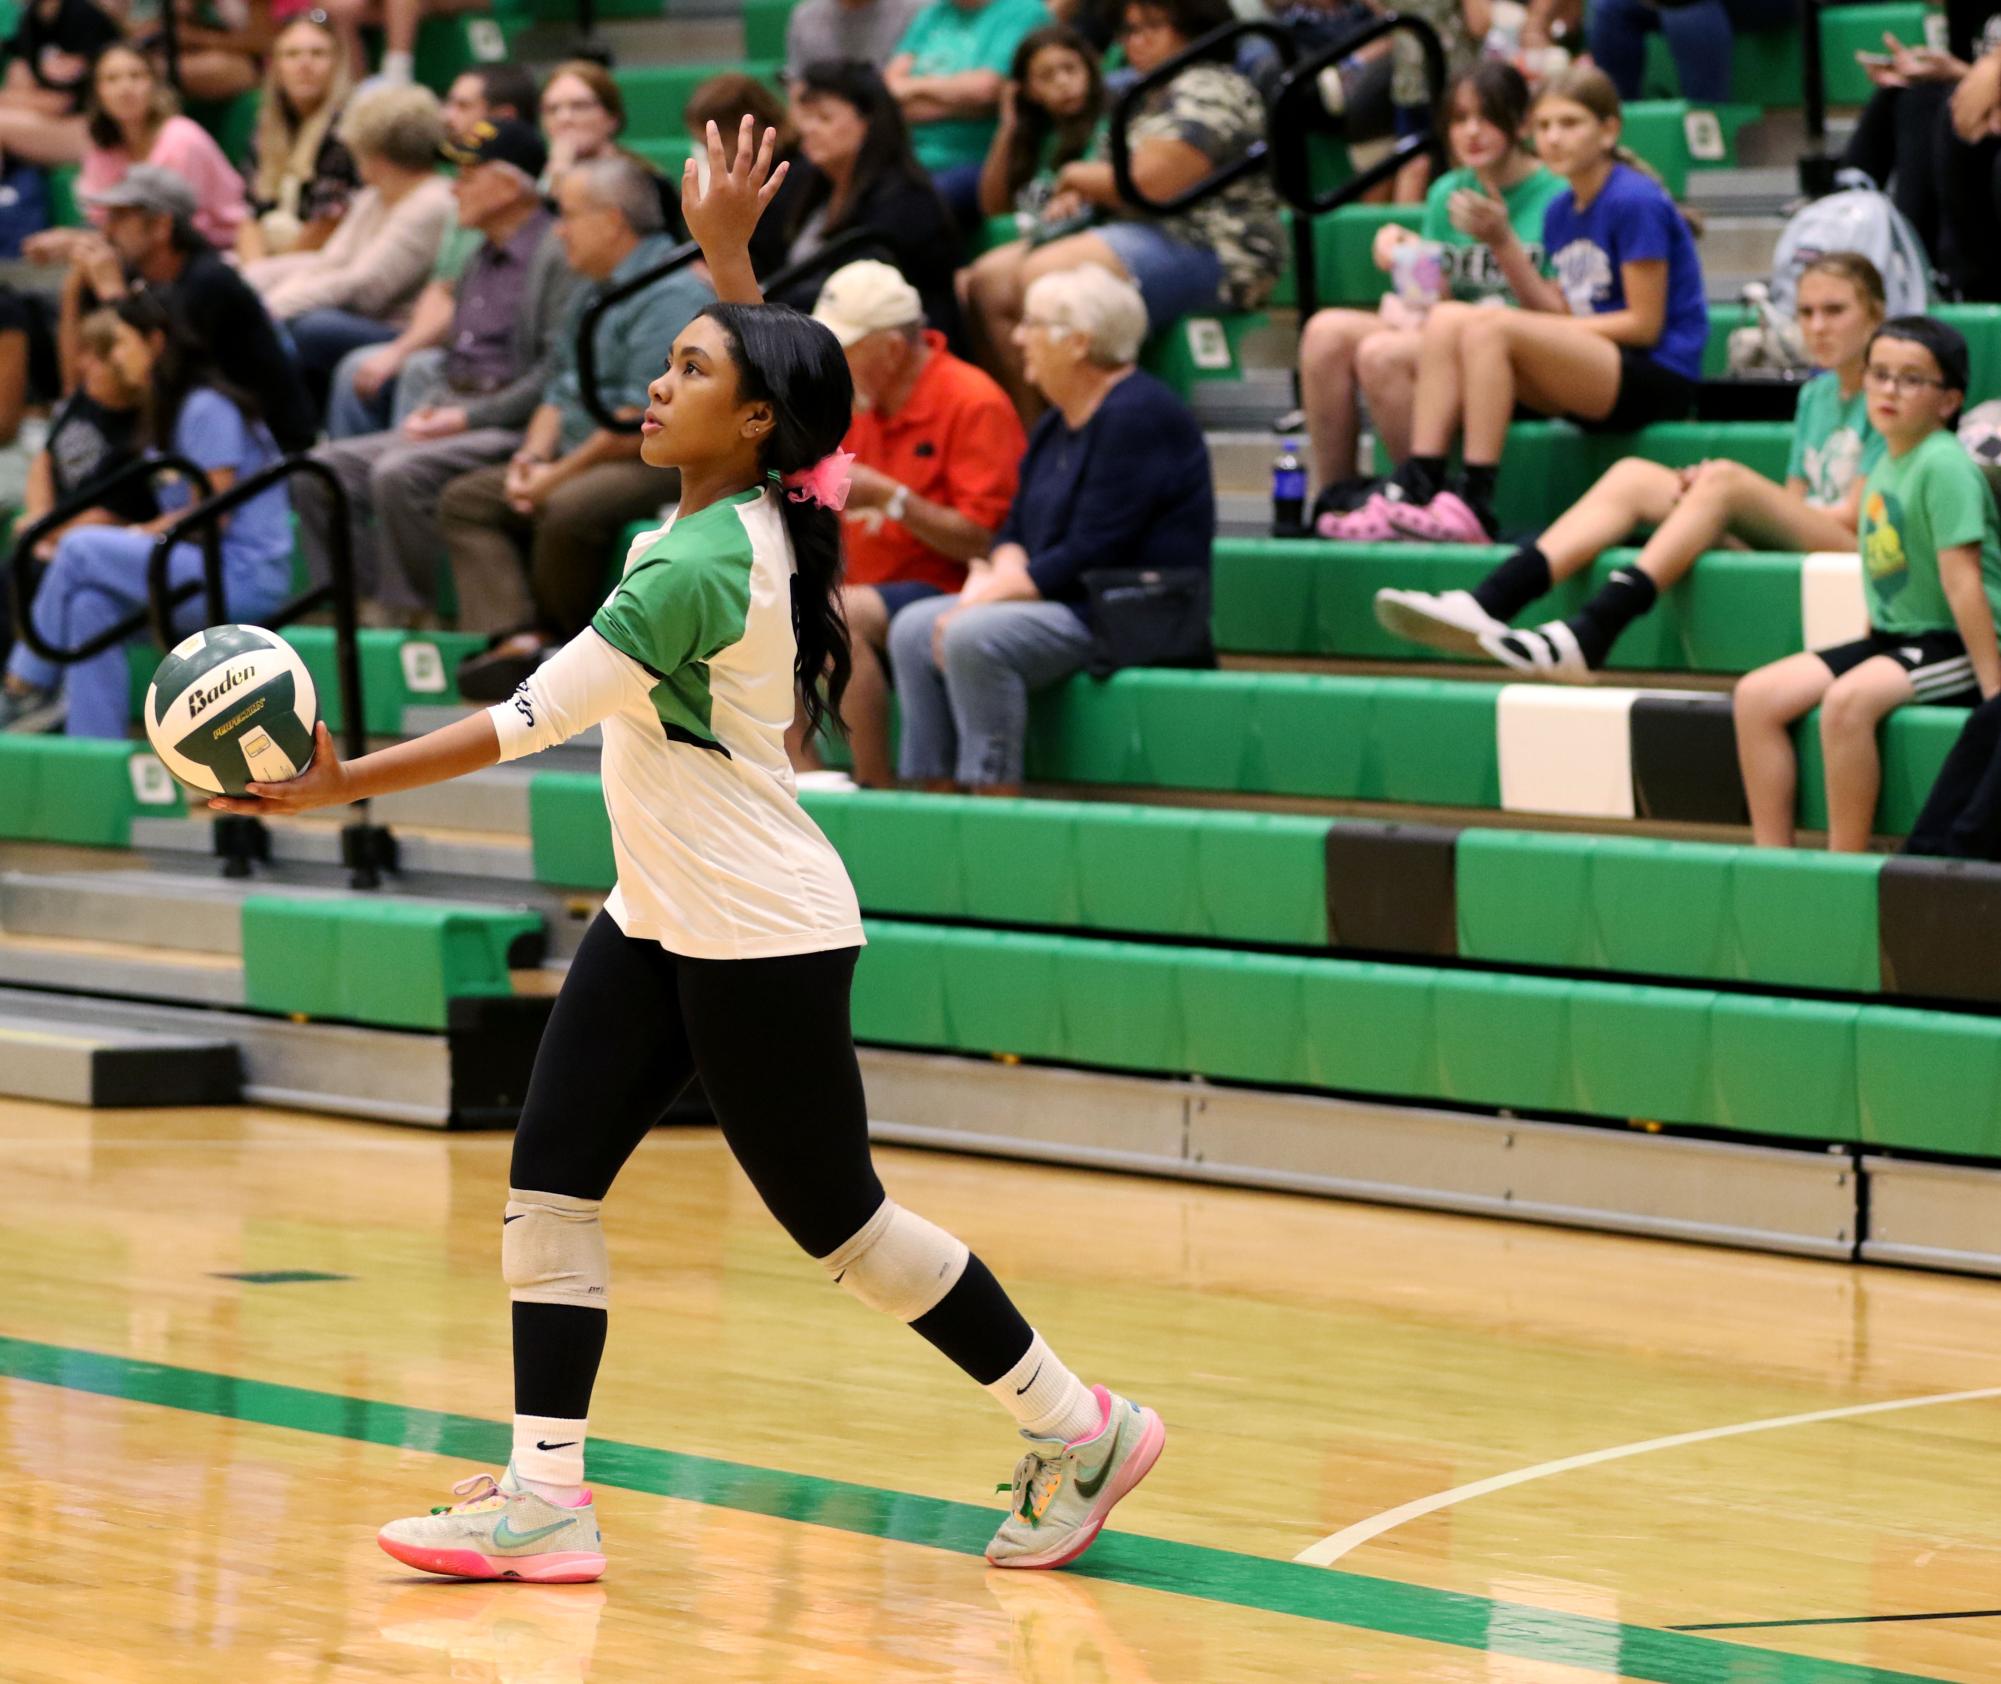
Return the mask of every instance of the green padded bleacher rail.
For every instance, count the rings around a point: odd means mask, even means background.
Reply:
[[[1873,90],[1854,56],[1858,50],[1880,52],[1886,29],[1908,44],[1924,44],[1927,7],[1913,0],[1895,0],[1891,3],[1830,5],[1816,9],[1820,24],[1826,96],[1831,104],[1865,104]],[[1797,22],[1778,29],[1735,31],[1731,57],[1731,92],[1736,100],[1754,100],[1766,107],[1798,107],[1803,97],[1802,47]],[[1678,81],[1664,37],[1657,33],[1649,39],[1642,91],[1668,97],[1678,92]]]
[[[407,707],[463,705],[455,683],[458,663],[487,646],[481,635],[451,632],[410,633],[366,628],[358,634],[366,728],[371,735],[405,735],[404,711]],[[330,729],[339,730],[344,725],[334,631],[330,626],[291,626],[281,634],[300,654],[312,675],[320,710]],[[163,654],[144,641],[128,647],[133,717],[140,717],[146,690]]]
[[[1321,541],[1221,538],[1215,544],[1212,617],[1216,646],[1225,653],[1432,662],[1460,659],[1402,641],[1378,626],[1373,609],[1375,592],[1388,587],[1438,592],[1472,588],[1511,551],[1505,546],[1359,545]],[[1803,639],[1799,574],[1804,557],[1776,552],[1718,551],[1703,556],[1685,581],[1621,634],[1609,657],[1609,669],[1730,675],[1800,651]],[[1632,562],[1637,550],[1607,550],[1595,564],[1525,610],[1520,623],[1533,624],[1572,613],[1616,569]]]
[[[133,820],[144,817],[178,818],[183,812],[183,796],[162,763],[140,744],[129,742],[0,734],[0,840],[116,847],[129,846]]]
[[[746,58],[742,60],[696,63],[620,65],[611,72],[627,106],[627,141],[676,139],[686,135],[683,112],[689,97],[702,83],[720,74],[747,74],[778,87],[783,68],[779,58]]]
[[[1862,1144],[1977,1156],[2001,1153],[2001,1020],[1922,1010],[1328,959],[1227,952],[875,921],[856,977],[855,1032],[865,1042],[1330,1091],[1721,1129],[1750,1136]]]
[[[242,925],[245,1004],[258,1011],[424,1030],[444,1030],[453,998],[511,994],[508,954],[515,942],[540,935],[543,923],[535,914],[503,908],[477,908],[377,896],[293,898],[259,894],[243,902]]]

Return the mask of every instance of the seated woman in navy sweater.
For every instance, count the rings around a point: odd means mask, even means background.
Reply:
[[[1103,568],[1208,568],[1216,522],[1211,464],[1202,432],[1188,409],[1168,387],[1133,365],[1148,325],[1138,288],[1102,268],[1082,267],[1046,275],[1029,286],[1017,337],[1027,377],[1051,404],[1031,434],[1017,493],[989,558],[974,562],[961,595],[928,598],[900,612],[890,626],[889,649],[901,712],[900,772],[905,781],[931,788],[1014,795],[1022,785],[1029,695],[1084,668],[1094,640],[1085,578]]]

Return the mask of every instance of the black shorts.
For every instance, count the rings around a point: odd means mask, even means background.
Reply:
[[[1620,359],[1620,384],[1612,409],[1604,418],[1595,421],[1576,416],[1569,417],[1583,430],[1600,433],[1629,433],[1649,424],[1685,420],[1694,409],[1698,383],[1658,364],[1645,352],[1623,345],[1618,347]]]
[[[1894,660],[1909,674],[1917,703],[1963,706],[1976,705],[1980,699],[1978,684],[1961,636],[1955,631],[1935,631],[1902,636],[1877,630],[1854,642],[1814,651],[1837,679],[1869,659],[1881,656]]]

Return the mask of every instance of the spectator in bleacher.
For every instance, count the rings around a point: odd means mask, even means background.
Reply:
[[[1348,541],[1489,542],[1497,530],[1492,500],[1506,434],[1518,404],[1540,414],[1564,416],[1590,430],[1621,433],[1686,416],[1693,404],[1709,324],[1701,271],[1689,226],[1670,196],[1620,146],[1619,98],[1602,72],[1580,65],[1549,79],[1531,112],[1538,155],[1568,186],[1547,208],[1542,245],[1554,278],[1543,277],[1498,201],[1462,201],[1464,229],[1491,245],[1500,272],[1524,309],[1506,311],[1446,302],[1428,312],[1421,341],[1409,456],[1386,487],[1352,512],[1319,521],[1322,535]],[[1444,462],[1456,434],[1461,438],[1464,474],[1458,490],[1448,486]]]
[[[1444,51],[1447,88],[1481,61],[1482,48],[1493,20],[1493,0],[1397,0],[1396,13],[1421,19],[1432,27]],[[1441,125],[1432,106],[1423,51],[1414,35],[1406,31],[1392,36],[1391,98],[1394,136],[1399,140],[1428,134]],[[1431,156],[1423,153],[1398,169],[1392,198],[1399,203],[1417,203],[1425,199],[1431,176]]]
[[[29,525],[62,503],[138,460],[140,453],[141,406],[146,393],[129,385],[115,356],[120,320],[113,309],[93,311],[79,327],[78,387],[57,405],[41,447],[29,465],[21,504],[20,525]],[[76,526],[142,523],[160,512],[151,485],[136,481],[106,493],[99,504],[72,517],[43,538],[35,552],[43,561],[52,560],[60,535]]]
[[[2001,694],[2001,647],[1997,647],[1996,617],[2001,611],[2001,518],[1984,476],[1953,435],[1968,382],[1968,348],[1958,331],[1925,317],[1901,317],[1882,325],[1869,342],[1864,376],[1869,419],[1886,447],[1861,489],[1858,541],[1871,630],[1851,644],[1786,657],[1741,678],[1732,697],[1738,747],[1755,841],[1764,847],[1793,845],[1798,769],[1790,727],[1817,705],[1824,763],[1830,850],[1856,852],[1868,848],[1881,779],[1876,729],[1891,712],[1908,704],[1967,705]]]
[[[331,438],[342,439],[382,431],[416,404],[396,405],[398,379],[409,360],[443,345],[453,326],[458,283],[472,257],[488,239],[482,228],[466,222],[463,190],[455,183],[452,217],[440,243],[428,282],[413,304],[409,321],[390,342],[348,353],[333,373],[326,408],[326,429]],[[546,164],[546,150],[534,125],[539,94],[532,74],[522,67],[502,63],[467,71],[454,80],[441,107],[447,138],[446,156],[459,162],[461,179],[487,135],[505,121],[511,123],[514,142],[535,165],[528,171],[530,191]],[[496,216],[495,203],[502,203],[503,221],[528,214],[528,196],[519,191],[517,181],[480,193],[481,217]]]
[[[205,129],[179,112],[179,102],[147,57],[130,46],[110,47],[93,63],[87,113],[88,138],[77,183],[78,197],[84,201],[116,185],[134,165],[143,163],[169,170],[186,180],[197,204],[193,222],[203,238],[222,251],[233,250],[237,232],[249,216],[243,181]]]
[[[1094,653],[1091,575],[1109,569],[1207,570],[1216,522],[1211,462],[1204,436],[1189,410],[1167,386],[1134,365],[1148,321],[1137,287],[1100,266],[1086,265],[1034,281],[1020,328],[1026,371],[1051,405],[1032,432],[1017,493],[988,558],[974,562],[960,594],[923,599],[901,610],[890,627],[889,649],[901,714],[900,771],[905,780],[935,789],[960,787],[987,794],[1018,794],[1023,782],[1028,696],[1081,670]]]
[[[808,183],[787,104],[769,83],[744,73],[727,72],[706,80],[690,95],[683,112],[684,127],[690,139],[700,187],[706,191],[708,166],[706,139],[708,124],[715,123],[727,162],[733,166],[744,118],[751,117],[756,135],[774,134],[774,164],[787,163],[788,170],[749,240],[754,271],[762,278],[775,272],[786,264],[787,230]]]
[[[1885,312],[1884,280],[1870,260],[1850,251],[1818,257],[1801,272],[1796,314],[1809,357],[1821,370],[1799,393],[1789,466],[1782,486],[1725,457],[1677,470],[1638,456],[1620,460],[1534,543],[1522,546],[1470,592],[1378,591],[1375,612],[1388,631],[1428,646],[1493,659],[1529,677],[1584,683],[1603,666],[1618,635],[1686,575],[1703,553],[1727,543],[1787,552],[1847,551],[1854,546],[1862,480],[1882,454],[1883,442],[1869,422],[1863,383],[1864,353]],[[1530,630],[1510,631],[1506,623],[1559,583],[1587,569],[1605,548],[1628,540],[1637,526],[1653,530],[1635,563],[1617,570],[1576,615]]]
[[[1315,512],[1337,513],[1355,507],[1371,485],[1356,478],[1360,397],[1365,397],[1374,433],[1393,463],[1408,456],[1422,322],[1431,304],[1447,297],[1465,303],[1510,303],[1513,299],[1495,253],[1496,230],[1484,241],[1464,231],[1455,219],[1455,201],[1461,194],[1499,202],[1506,210],[1506,225],[1538,273],[1546,267],[1542,239],[1545,210],[1566,185],[1523,146],[1521,137],[1530,99],[1527,83],[1513,67],[1492,60],[1456,78],[1446,94],[1445,139],[1455,167],[1431,186],[1418,230],[1386,223],[1372,244],[1375,265],[1394,278],[1376,310],[1325,309],[1307,322],[1300,344],[1300,382],[1319,497]]]
[[[311,400],[273,322],[254,292],[196,229],[194,192],[180,175],[154,164],[133,165],[121,181],[85,202],[102,220],[102,233],[62,229],[70,270],[64,286],[59,344],[66,382],[74,375],[77,325],[90,308],[117,302],[139,287],[160,294],[173,314],[175,326],[231,387],[247,392],[281,447],[288,451],[309,448],[318,429]]]
[[[0,156],[46,167],[73,164],[81,159],[88,138],[84,108],[89,89],[91,64],[100,52],[124,38],[117,19],[90,0],[31,0],[21,8],[15,34],[5,43],[6,71],[0,86]]]
[[[803,162],[792,171],[804,180],[785,228],[787,265],[805,261],[838,236],[858,231],[869,238],[847,257],[877,256],[894,265],[920,292],[928,321],[952,338],[958,323],[954,285],[960,243],[952,218],[911,148],[910,135],[896,100],[876,70],[862,63],[822,63],[810,66],[794,87],[793,115]],[[770,298],[810,311],[825,275],[811,273]]]
[[[273,316],[286,323],[297,362],[317,400],[323,402],[334,368],[350,351],[393,339],[433,268],[452,214],[453,188],[437,167],[445,135],[436,96],[419,85],[382,85],[360,93],[340,119],[341,137],[354,156],[364,186],[323,248],[268,257],[246,266],[244,273]]]
[[[1664,34],[1673,60],[1680,97],[1696,104],[1715,105],[1730,100],[1733,35],[1736,30],[1776,30],[1801,27],[1798,0],[1589,0],[1586,31],[1592,60],[1609,76],[1623,99],[1639,99],[1643,90],[1647,35],[1657,30]]]
[[[360,592],[390,619],[412,621],[436,611],[443,542],[438,503],[445,485],[474,469],[508,461],[549,383],[568,298],[578,279],[565,257],[563,241],[533,184],[545,160],[538,136],[524,124],[504,119],[471,134],[455,185],[461,223],[474,230],[480,243],[456,281],[443,284],[446,325],[423,344],[400,347],[395,410],[377,429],[340,432],[316,453],[340,478],[349,499],[350,537]],[[301,478],[296,493],[304,554],[314,579],[328,578],[332,502],[318,480]]]
[[[243,263],[288,252],[316,250],[327,242],[361,183],[354,159],[339,135],[339,120],[352,89],[352,75],[339,39],[323,18],[308,16],[295,19],[279,32],[272,48],[257,119],[244,169],[253,214],[239,228],[235,250]]]
[[[1065,25],[1050,25],[1022,38],[1001,96],[999,121],[979,181],[979,208],[984,218],[1014,217],[1017,232],[1035,245],[1070,230],[1082,217],[1050,223],[1044,217],[1061,169],[1086,157],[1097,138],[1106,108],[1103,78],[1097,55],[1083,36]]]
[[[591,283],[571,293],[554,346],[551,379],[520,444],[505,464],[473,470],[449,483],[439,504],[447,554],[453,570],[462,628],[498,634],[492,648],[460,666],[460,691],[472,700],[501,701],[553,651],[583,628],[604,596],[617,539],[629,523],[652,516],[678,495],[678,482],[640,460],[640,433],[604,428],[584,405],[577,356],[577,334],[586,310],[603,294],[657,264],[675,248],[664,229],[651,171],[616,155],[569,168],[558,189],[559,229],[571,266]],[[592,341],[598,396],[614,416],[635,417],[645,408],[646,387],[681,328],[715,296],[692,266],[683,266],[612,306],[599,319]]]
[[[913,149],[963,228],[977,221],[980,175],[997,118],[1002,89],[1019,42],[1030,32],[1052,21],[1041,0],[931,0],[912,18],[883,73],[911,128]]]
[[[123,297],[115,308],[120,324],[111,354],[125,387],[144,394],[142,439],[147,447],[182,454],[204,469],[215,491],[221,492],[277,460],[278,449],[250,397],[227,384],[178,325],[163,298],[148,290]],[[64,533],[40,582],[33,609],[35,627],[49,643],[73,648],[109,629],[147,601],[149,556],[159,530],[189,506],[193,488],[185,482],[162,483],[157,494],[162,515],[137,525],[81,524]],[[71,736],[122,739],[130,726],[130,680],[125,648],[115,644],[97,655],[60,667],[21,645],[12,650],[0,702],[0,729],[46,732],[64,720]],[[253,622],[281,605],[289,590],[292,540],[288,494],[282,482],[269,486],[233,511],[221,531],[221,551],[228,615]],[[202,548],[184,542],[171,550],[167,578],[174,584],[202,577]],[[187,604],[180,624],[204,624],[202,598]]]
[[[1011,401],[988,375],[950,353],[942,334],[926,327],[919,294],[893,267],[868,259],[836,270],[821,292],[813,315],[841,341],[856,388],[853,418],[842,447],[856,458],[842,522],[844,566],[841,596],[854,665],[839,711],[853,754],[853,779],[864,787],[888,787],[895,781],[889,743],[889,691],[883,664],[894,617],[917,601],[961,591],[969,563],[988,555],[1015,493],[1026,439]],[[804,708],[789,741],[796,767],[815,770],[820,763],[804,733]]]
[[[1256,309],[1267,299],[1286,260],[1278,199],[1266,171],[1259,169],[1176,216],[1158,218],[1130,211],[1119,197],[1110,163],[1100,155],[1063,166],[1044,216],[1053,223],[1090,214],[1092,226],[1035,246],[1020,240],[990,251],[975,262],[967,282],[974,345],[980,359],[1008,388],[1026,417],[1040,405],[1021,369],[1013,327],[1021,320],[1026,288],[1039,277],[1089,263],[1136,282],[1156,332],[1186,314]],[[1192,63],[1148,97],[1130,129],[1132,179],[1150,198],[1168,198],[1234,163],[1265,138],[1266,108],[1257,88],[1234,68],[1228,46],[1217,59]],[[1150,72],[1234,16],[1228,0],[1132,0],[1124,12],[1126,56],[1134,71]]]
[[[891,60],[911,21],[922,8],[925,0],[799,0],[788,15],[784,70],[789,81],[801,78],[810,65],[831,61],[855,61],[883,65]]]
[[[549,148],[549,162],[544,179],[545,190],[554,198],[563,173],[573,165],[609,156],[622,156],[649,175],[659,198],[664,228],[678,227],[679,183],[661,175],[649,161],[619,143],[629,121],[622,93],[608,69],[592,60],[577,59],[564,62],[551,71],[541,91],[540,122]]]
[[[269,0],[270,14],[279,21],[312,8],[330,19],[346,46],[350,64],[366,64],[360,30],[364,28],[381,30],[383,48],[374,80],[391,85],[407,84],[415,80],[415,55],[420,26],[425,16],[491,9],[488,0]]]
[[[1988,302],[2001,301],[2001,266],[1994,257],[2001,244],[2001,44],[1986,45],[1984,50],[1953,90],[1948,113],[1949,129],[1942,137],[1938,166],[1942,182],[1940,255],[1947,273],[1966,299]]]

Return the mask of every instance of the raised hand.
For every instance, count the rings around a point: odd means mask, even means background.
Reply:
[[[754,117],[747,114],[743,119],[733,160],[726,160],[718,125],[711,119],[706,128],[708,179],[704,187],[693,156],[684,165],[681,206],[685,223],[702,250],[720,300],[732,303],[762,303],[762,296],[749,262],[748,245],[757,223],[789,173],[789,162],[773,163],[777,130],[768,127],[758,141]]]

